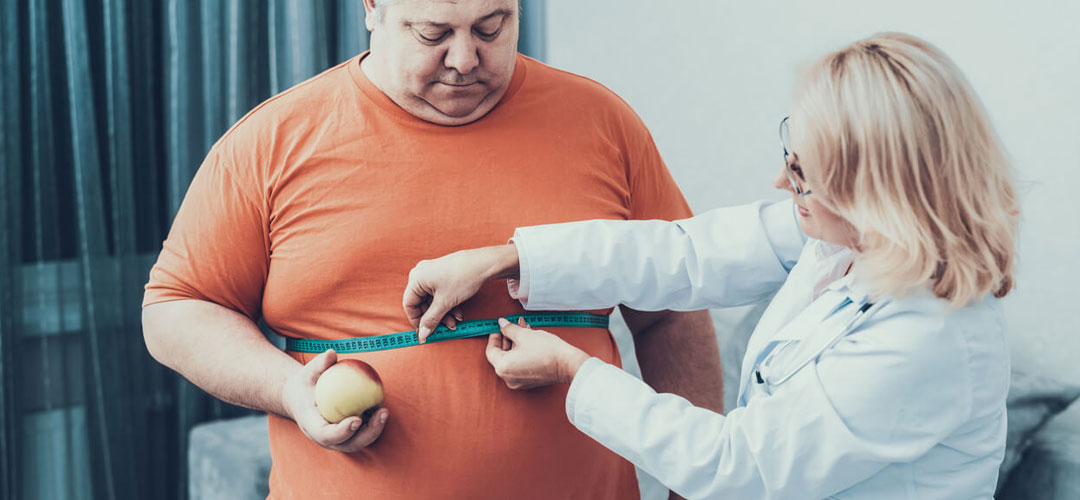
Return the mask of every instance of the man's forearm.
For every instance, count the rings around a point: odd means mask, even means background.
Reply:
[[[622,313],[633,334],[636,354],[641,370],[643,380],[658,392],[679,394],[695,405],[719,412],[723,412],[723,381],[717,340],[708,311],[680,312],[641,312],[622,307]]]
[[[302,365],[267,341],[256,325],[246,316],[216,304],[197,300],[181,300],[150,305],[143,309],[142,318],[145,342],[150,353],[158,361],[176,371],[196,385],[216,397],[229,403],[281,415],[287,415],[281,400],[282,387],[287,377],[300,369]]]

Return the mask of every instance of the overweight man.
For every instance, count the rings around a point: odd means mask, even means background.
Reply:
[[[564,415],[565,386],[512,392],[495,374],[485,358],[486,336],[365,353],[319,355],[277,350],[255,326],[260,319],[280,335],[313,339],[342,339],[411,330],[402,310],[401,294],[414,263],[457,250],[504,243],[515,227],[583,219],[678,219],[692,215],[642,122],[620,98],[594,81],[552,68],[516,53],[520,12],[517,0],[364,0],[372,49],[266,101],[237,122],[211,149],[193,180],[146,286],[143,317],[146,346],[154,357],[221,400],[267,412],[272,459],[270,498],[475,499],[625,499],[639,496],[633,466],[575,430]],[[708,313],[642,312],[624,309],[645,380],[658,391],[680,393],[698,405],[719,410],[722,402],[719,357]],[[387,396],[382,408],[364,422],[355,416],[333,425],[322,418],[314,402],[314,382],[329,365],[346,356],[365,360],[381,374]],[[501,283],[492,282],[460,309],[465,320],[493,318],[523,312]],[[548,328],[593,356],[618,364],[619,352],[609,331],[601,328]]]

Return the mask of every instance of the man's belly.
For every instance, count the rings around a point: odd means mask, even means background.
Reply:
[[[362,359],[377,369],[384,383],[389,418],[381,438],[362,452],[349,454],[323,449],[304,436],[293,421],[270,415],[269,423],[273,468],[271,475],[271,498],[375,498],[379,499],[474,498],[636,498],[638,493],[633,466],[576,430],[565,417],[566,384],[527,391],[509,391],[485,359],[486,336],[378,352],[340,355]],[[553,332],[604,361],[618,363],[618,351],[609,332],[591,328],[549,328]],[[315,355],[292,353],[304,363]]]

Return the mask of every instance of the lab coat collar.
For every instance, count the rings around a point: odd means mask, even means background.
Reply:
[[[854,258],[854,253],[850,248],[823,241],[817,239],[815,247],[815,252],[819,262],[828,263],[822,270],[824,279],[827,275],[838,276],[823,287],[821,291],[833,291],[845,294],[854,303],[861,304],[868,300],[870,295],[870,288],[864,280],[859,280],[855,269],[845,275],[843,273]]]
[[[833,291],[845,294],[853,303],[862,304],[869,300],[870,295],[868,287],[864,280],[860,280],[854,270],[849,273],[834,281],[825,287],[826,290]]]

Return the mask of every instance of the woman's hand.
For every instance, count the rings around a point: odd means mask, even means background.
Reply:
[[[590,357],[585,352],[569,344],[560,338],[546,331],[529,329],[523,318],[515,325],[500,317],[499,322],[502,333],[490,334],[486,353],[488,361],[494,368],[497,375],[512,389],[529,389],[559,383],[570,383],[580,367]]]
[[[464,318],[457,306],[472,297],[487,280],[512,277],[518,275],[518,257],[516,247],[511,244],[455,252],[433,260],[420,261],[409,273],[409,280],[403,298],[403,305],[408,319],[417,332],[421,344],[441,322],[452,329]]]
[[[323,418],[316,405],[314,386],[320,375],[337,361],[337,355],[332,349],[318,355],[287,379],[282,389],[282,403],[289,417],[293,419],[307,437],[324,448],[349,453],[359,451],[374,442],[381,435],[389,412],[385,407],[377,410],[366,424],[358,417],[349,417],[336,424],[330,423]]]

